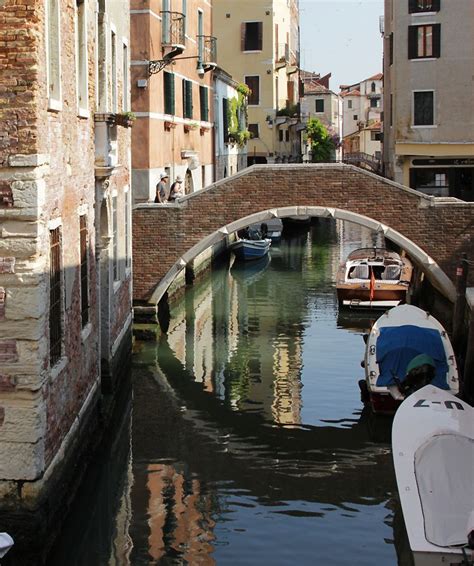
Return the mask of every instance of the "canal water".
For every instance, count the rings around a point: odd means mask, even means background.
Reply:
[[[271,258],[258,264],[221,264],[171,306],[171,322],[167,335],[157,332],[157,342],[136,342],[132,364],[131,389],[112,434],[89,473],[62,534],[47,564],[52,565],[249,565],[382,565],[410,564],[401,558],[405,544],[396,502],[397,493],[390,448],[390,419],[375,419],[362,408],[357,381],[362,378],[363,334],[372,321],[360,315],[338,313],[334,279],[340,261],[352,249],[373,244],[372,233],[353,225],[320,220],[306,229],[287,234],[280,244],[271,248]]]

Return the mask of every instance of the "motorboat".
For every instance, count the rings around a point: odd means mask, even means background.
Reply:
[[[340,266],[337,273],[336,288],[339,305],[343,307],[358,308],[390,308],[406,301],[413,272],[412,262],[404,255],[382,248],[375,247],[373,248],[362,248],[352,251]]]
[[[5,555],[10,549],[14,544],[14,540],[13,539],[8,533],[4,532],[0,532],[0,558],[3,558]]]
[[[452,394],[458,394],[459,382],[457,366],[453,348],[447,333],[439,321],[425,311],[412,305],[400,305],[386,311],[372,326],[366,338],[365,356],[363,363],[365,370],[365,380],[360,383],[363,399],[371,405],[374,412],[379,413],[393,414],[401,403],[412,391],[428,382],[441,389],[450,390]]]
[[[409,542],[415,566],[473,565],[474,555],[474,484],[472,475],[474,467],[474,409],[450,392],[431,385],[427,385],[413,393],[403,401],[394,418],[392,430],[392,451],[399,496]]]
[[[235,242],[231,244],[230,248],[237,260],[255,260],[264,257],[269,251],[271,244],[271,240],[268,238],[263,238],[261,234],[260,230],[250,229],[246,229]]]
[[[282,237],[283,224],[280,218],[274,218],[263,222],[260,224],[255,224],[250,227],[259,230],[264,238],[269,238],[273,245],[280,242]]]

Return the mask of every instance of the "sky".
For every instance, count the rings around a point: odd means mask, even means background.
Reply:
[[[382,71],[382,39],[379,29],[379,17],[383,15],[383,0],[300,0],[301,68],[307,71],[319,73],[323,76],[331,72],[330,88],[337,93],[341,84],[354,84]]]

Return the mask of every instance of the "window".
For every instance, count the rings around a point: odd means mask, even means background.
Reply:
[[[323,113],[324,111],[324,99],[316,99],[315,104],[315,112],[318,113]]]
[[[185,79],[184,78],[182,82],[183,98],[183,117],[190,119],[194,118],[193,117],[193,111],[192,88],[192,82]]]
[[[58,0],[48,0],[47,5],[47,31],[48,35],[47,39],[48,75],[48,85],[49,107],[55,109],[59,109],[59,105],[61,100],[60,79],[60,37]]]
[[[283,130],[280,129],[279,132],[279,141],[282,142],[283,142],[284,139]]]
[[[241,51],[261,51],[263,43],[263,26],[262,22],[243,22],[241,25]]]
[[[371,85],[371,92],[374,93],[376,92],[376,86],[375,82],[372,82]]]
[[[184,34],[187,34],[187,0],[182,0],[182,13],[184,17],[184,24],[183,22],[184,28]]]
[[[413,126],[434,125],[434,91],[419,91],[414,93],[414,101]]]
[[[164,71],[164,76],[164,114],[175,115],[175,74]]]
[[[203,63],[204,53],[204,47],[203,24],[203,12],[200,10],[198,10],[198,31],[197,35],[198,47],[198,64],[200,67]]]
[[[76,0],[76,64],[77,68],[76,72],[78,107],[81,109],[87,109],[88,104],[87,95],[87,33],[86,10],[86,3],[82,0]]]
[[[224,97],[222,100],[222,115],[223,135],[223,139],[224,143],[228,143],[229,141],[229,132],[228,111],[228,100]]]
[[[290,133],[288,129],[286,130],[285,131],[285,138],[286,142],[289,142],[289,135]]]
[[[259,76],[245,76],[245,83],[249,88],[251,92],[248,98],[248,105],[259,105],[260,103]]]
[[[408,0],[409,8],[409,13],[432,12],[438,12],[440,9],[440,0]]]
[[[112,197],[112,217],[113,239],[113,277],[114,281],[119,281],[118,251],[118,230],[117,207],[117,196]]]
[[[391,65],[393,64],[394,44],[394,36],[393,32],[392,32],[389,37],[389,64]]]
[[[377,108],[379,105],[379,99],[375,98],[371,98],[370,101],[370,107],[373,108]]]
[[[62,288],[61,265],[61,238],[60,227],[50,230],[50,295],[49,318],[49,328],[50,340],[49,349],[50,365],[53,366],[58,362],[61,357],[62,343]]]
[[[248,131],[250,132],[251,136],[251,138],[259,138],[259,124],[257,123],[253,123],[248,125]]]
[[[358,115],[356,114],[354,114],[353,117],[354,120],[358,120]]]
[[[125,44],[123,44],[122,53],[122,64],[123,68],[122,77],[123,84],[122,85],[122,110],[125,112],[129,110],[129,71],[128,50],[128,46]]]
[[[390,122],[390,126],[393,126],[393,94],[390,94],[390,114],[389,118]]]
[[[81,300],[81,313],[82,327],[85,327],[89,321],[89,298],[88,253],[88,238],[87,219],[86,215],[81,215],[79,219],[80,221],[80,266]]]
[[[408,43],[408,59],[431,58],[440,58],[440,24],[430,24],[432,25],[409,26]]]
[[[117,55],[116,34],[113,32],[111,32],[111,106],[112,112],[117,112]]]
[[[348,100],[348,109],[352,109],[353,107],[353,102],[352,100]]]
[[[381,132],[373,131],[371,131],[371,141],[381,141]]]
[[[208,89],[203,86],[199,86],[200,100],[200,117],[201,121],[209,121],[209,104]]]

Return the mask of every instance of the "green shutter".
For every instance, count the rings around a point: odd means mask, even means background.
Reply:
[[[193,118],[193,109],[192,90],[192,86],[193,86],[191,81],[185,81],[185,88],[186,92],[185,101],[185,113],[186,111],[185,117],[188,118]]]
[[[174,74],[165,71],[164,76],[164,113],[166,114],[175,115],[175,89]]]
[[[200,86],[200,112],[201,120],[204,121],[208,121],[209,119],[209,115],[208,94],[208,90],[205,86]]]

